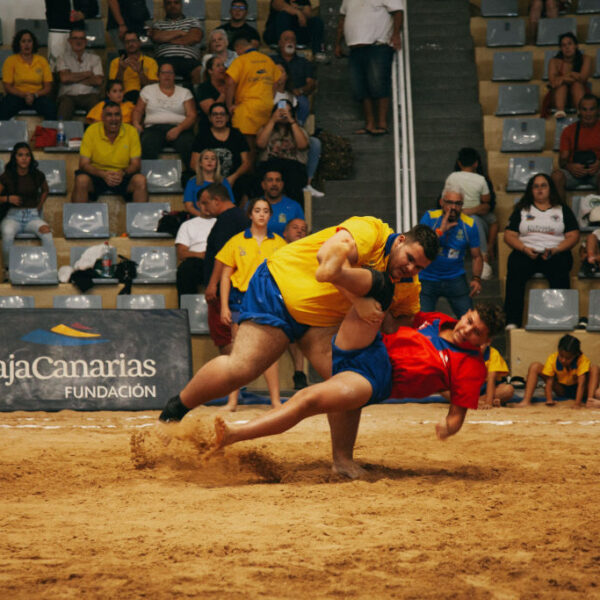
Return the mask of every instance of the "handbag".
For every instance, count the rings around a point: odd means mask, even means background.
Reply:
[[[35,129],[32,140],[35,148],[40,148],[56,146],[57,144],[57,129],[53,128],[49,128],[38,125]]]
[[[574,150],[573,155],[572,162],[583,165],[586,168],[591,166],[597,159],[595,152],[591,150],[577,150],[577,148],[581,123],[578,121],[576,126],[576,130],[574,142]]]

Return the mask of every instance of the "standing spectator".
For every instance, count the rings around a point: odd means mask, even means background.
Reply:
[[[249,174],[251,167],[248,145],[245,138],[239,130],[229,126],[228,120],[229,116],[225,104],[221,102],[213,102],[209,109],[209,120],[210,124],[208,128],[199,130],[192,147],[191,167],[195,172],[199,154],[205,150],[212,149],[218,158],[221,175],[226,178],[233,189],[235,198],[240,200],[250,187]]]
[[[52,71],[56,70],[58,58],[62,56],[67,49],[69,32],[73,29],[85,30],[84,19],[96,17],[99,13],[99,8],[97,0],[45,0],[45,10],[48,29],[48,60]]]
[[[455,184],[446,184],[441,197],[441,210],[431,210],[426,212],[419,223],[430,226],[438,234],[440,245],[440,252],[433,262],[418,275],[422,285],[420,298],[422,312],[434,312],[438,298],[445,297],[450,304],[457,318],[461,318],[467,311],[473,308],[472,297],[481,293],[481,276],[483,261],[479,246],[479,235],[473,218],[462,213],[463,199],[462,189]],[[466,279],[464,260],[467,248],[470,248],[472,260],[472,278],[469,284]]]
[[[149,34],[156,47],[155,54],[160,66],[166,62],[173,66],[176,74],[196,84],[201,82],[200,44],[203,37],[202,23],[199,19],[191,17],[185,17],[182,12],[182,0],[164,0],[166,19],[153,22]]]
[[[312,9],[310,0],[270,0],[270,11],[263,37],[266,44],[276,45],[284,31],[291,30],[295,33],[300,43],[310,47],[317,63],[326,61],[324,42],[324,24],[321,18],[312,16]]]
[[[215,28],[209,35],[207,52],[202,61],[203,69],[203,75],[206,68],[207,61],[212,57],[218,57],[222,59],[225,67],[227,69],[236,57],[237,59],[237,54],[233,50],[228,48],[228,39],[226,34],[221,28]]]
[[[566,127],[561,133],[559,157],[559,168],[553,171],[552,178],[562,199],[566,198],[566,190],[571,190],[582,184],[593,185],[597,192],[600,192],[600,122],[598,118],[598,98],[591,94],[585,94],[578,104],[579,120]]]
[[[68,39],[70,47],[58,58],[57,69],[61,83],[58,95],[58,119],[67,120],[72,118],[75,109],[83,109],[87,112],[100,101],[100,88],[104,79],[101,61],[99,56],[85,50],[87,41],[85,31],[77,29],[72,29]]]
[[[159,82],[145,87],[141,90],[140,95],[132,116],[132,123],[141,135],[142,155],[143,159],[157,159],[164,145],[172,145],[180,155],[182,162],[185,166],[190,164],[191,149],[194,137],[192,129],[195,123],[197,114],[194,100],[191,92],[186,88],[175,85],[175,72],[172,65],[165,62],[159,68]]]
[[[114,45],[117,50],[121,50],[128,47],[124,38],[129,31],[135,33],[138,37],[146,33],[145,23],[151,18],[146,4],[146,0],[108,0],[108,9],[107,30],[111,36]],[[111,75],[110,78],[117,78]]]
[[[536,44],[537,31],[539,20],[544,13],[546,18],[559,18],[559,0],[531,0],[529,6],[529,18],[528,22],[529,34],[529,43]]]
[[[80,151],[79,168],[75,173],[75,179],[72,197],[72,202],[87,202],[95,199],[105,191],[110,191],[124,197],[127,201],[148,202],[146,178],[140,173],[141,161],[141,148],[137,131],[131,125],[123,124],[120,105],[108,100],[103,107],[102,122],[91,124],[83,135]]]
[[[106,87],[107,97],[105,101],[100,102],[91,109],[86,116],[86,121],[88,125],[102,120],[102,112],[106,101],[111,101],[119,105],[121,109],[122,119],[123,123],[131,124],[132,114],[135,107],[133,103],[124,100],[123,85],[120,80],[109,80]]]
[[[158,65],[154,59],[141,53],[141,44],[138,33],[134,31],[126,31],[123,37],[123,41],[125,48],[125,52],[111,61],[109,69],[109,79],[117,79],[123,81],[125,96],[125,100],[135,103],[137,102],[141,88],[158,81]]]
[[[50,96],[52,88],[53,77],[47,60],[37,53],[38,49],[38,43],[36,37],[31,31],[24,29],[15,33],[12,43],[13,54],[5,59],[2,69],[2,79],[5,95],[0,104],[0,120],[9,120],[21,110],[33,109],[46,120],[56,120],[56,105]]]
[[[579,239],[579,232],[576,219],[571,209],[563,202],[552,180],[548,175],[540,173],[530,178],[523,196],[514,209],[504,234],[504,242],[513,249],[508,258],[505,296],[506,330],[521,327],[526,283],[536,273],[543,273],[548,280],[550,288],[561,289],[570,289],[570,274],[573,264],[571,249],[576,245]]]
[[[261,184],[265,198],[269,203],[271,207],[271,216],[268,224],[269,232],[284,236],[284,232],[287,226],[290,221],[300,219],[304,222],[304,212],[300,204],[288,197],[283,195],[284,183],[282,173],[274,169],[265,172]]]
[[[15,145],[4,171],[0,177],[0,202],[8,203],[10,208],[1,223],[3,263],[6,277],[8,269],[11,250],[15,236],[20,233],[33,233],[41,240],[43,247],[49,250],[54,250],[54,245],[49,225],[41,217],[42,207],[48,195],[48,185],[44,174],[37,168],[38,164],[34,158],[28,143],[20,142]]]
[[[244,35],[250,42],[252,46],[257,50],[260,45],[260,37],[256,29],[247,23],[248,4],[246,0],[233,0],[230,6],[230,20],[218,28],[225,31],[228,38],[229,49],[234,50],[234,42],[239,35]]]
[[[225,103],[226,88],[225,67],[223,59],[216,56],[211,56],[206,63],[205,80],[196,90],[196,99],[198,106],[199,124],[198,131],[201,132],[210,126],[208,115],[210,108],[214,102]]]
[[[394,50],[400,50],[404,4],[403,0],[388,0],[384,3],[379,0],[344,0],[341,5],[335,45],[335,54],[338,58],[343,56],[341,42],[344,37],[350,50],[350,63],[352,87],[356,100],[362,104],[365,118],[365,127],[358,130],[356,134],[383,135],[388,133],[387,120],[391,83],[391,68]]]

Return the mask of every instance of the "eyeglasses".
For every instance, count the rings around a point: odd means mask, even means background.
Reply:
[[[444,199],[443,200],[443,201],[446,205],[451,206],[460,207],[463,205],[463,201],[452,201]]]

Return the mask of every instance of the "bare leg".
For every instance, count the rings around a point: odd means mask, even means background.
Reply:
[[[239,388],[229,393],[227,402],[223,409],[231,412],[235,412],[237,410],[239,394]],[[219,351],[221,355],[230,355],[232,348],[232,344],[228,344],[227,346],[219,347]],[[234,340],[237,332],[238,327],[236,324],[232,324],[231,328],[232,340]]]
[[[600,397],[600,390],[598,387],[600,372],[598,365],[592,364],[590,367],[589,375],[588,388],[588,394],[587,407],[598,407],[599,404],[597,403],[596,398]]]
[[[509,400],[513,398],[515,390],[513,386],[505,383],[500,383],[496,388],[496,392],[495,397],[493,403],[494,406],[502,406],[506,404]]]
[[[132,193],[133,197],[133,202],[148,202],[147,183],[145,176],[139,173],[133,176],[127,188],[128,192]]]
[[[572,103],[574,107],[579,107],[579,102],[586,92],[585,87],[581,82],[575,82],[571,85],[570,90]]]
[[[377,113],[377,130],[383,130],[387,129],[387,116],[389,105],[389,97],[383,97],[385,98],[380,98],[375,101],[376,105]]]
[[[565,176],[562,171],[558,170],[553,171],[551,177],[555,184],[558,192],[562,199],[565,200],[566,198],[566,180]]]
[[[566,84],[563,84],[553,90],[554,101],[554,105],[557,111],[564,111],[566,107],[567,98],[568,92],[568,88]]]
[[[278,360],[269,367],[265,370],[264,375],[269,391],[271,403],[273,407],[281,407],[279,378],[279,369]]]
[[[493,223],[489,226],[488,241],[488,261],[491,262],[494,260],[495,255],[495,251],[497,239],[499,228],[498,223]]]
[[[535,362],[529,366],[524,397],[520,403],[513,405],[516,407],[530,406],[533,395],[537,385],[538,377],[540,376],[543,369],[543,363]]]
[[[372,99],[366,97],[362,102],[365,120],[365,129],[372,132],[375,128],[374,103]]]
[[[83,203],[88,202],[89,194],[93,191],[93,187],[91,178],[86,174],[80,174],[76,175],[71,199],[75,203]]]

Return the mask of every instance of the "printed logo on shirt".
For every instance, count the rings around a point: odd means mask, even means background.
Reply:
[[[278,218],[278,221],[281,223],[286,223],[287,221],[286,215],[283,213],[281,213]]]
[[[239,248],[240,252],[240,256],[246,256],[246,252],[244,248],[241,247]]]
[[[464,238],[464,233],[462,229],[461,229],[457,232],[456,239],[462,241]]]

